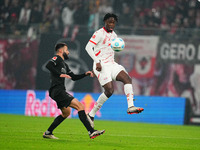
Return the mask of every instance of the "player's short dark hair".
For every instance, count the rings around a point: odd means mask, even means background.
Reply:
[[[114,18],[117,23],[118,21],[118,16],[112,13],[108,13],[104,16],[103,20],[104,22],[108,19],[112,17]]]
[[[65,46],[67,46],[67,44],[65,43],[56,43],[55,47],[55,51],[56,51],[61,48]]]

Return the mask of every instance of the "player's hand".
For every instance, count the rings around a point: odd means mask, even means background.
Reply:
[[[70,76],[65,74],[61,74],[60,77],[62,77],[71,79],[71,77]]]
[[[85,73],[87,76],[94,77],[94,75],[92,71],[88,71]]]
[[[96,69],[97,71],[101,71],[102,69],[102,67],[100,63],[96,63]]]

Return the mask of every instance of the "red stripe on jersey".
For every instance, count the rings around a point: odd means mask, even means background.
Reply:
[[[96,43],[94,41],[90,40],[89,41],[96,45]]]
[[[107,31],[105,27],[102,28],[108,33],[113,31],[111,28],[111,31]]]
[[[101,51],[99,51],[99,52],[94,55],[97,56],[99,55]]]
[[[105,27],[102,28],[105,30],[108,34],[108,32],[105,28]]]

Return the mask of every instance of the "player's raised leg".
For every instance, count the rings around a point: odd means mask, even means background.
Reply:
[[[128,74],[124,71],[122,71],[117,75],[116,80],[119,81],[120,81],[124,83],[124,91],[127,98],[128,107],[127,112],[129,114],[136,114],[141,113],[144,109],[139,107],[135,107],[134,104],[134,96],[132,84],[132,81]]]

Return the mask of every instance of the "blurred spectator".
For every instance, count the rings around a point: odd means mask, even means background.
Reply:
[[[178,24],[174,22],[171,24],[171,27],[169,33],[171,35],[173,35],[177,32],[178,28]]]
[[[164,30],[168,30],[170,27],[169,20],[167,14],[167,10],[166,9],[162,11],[161,17],[161,21],[160,28]]]
[[[174,10],[176,15],[178,13],[182,15],[183,16],[187,16],[188,4],[189,3],[185,0],[176,0],[175,3],[176,1],[175,9]]]
[[[106,14],[107,13],[112,13],[113,11],[112,4],[111,6],[111,1],[105,0],[101,0],[103,1],[100,1],[99,11],[100,15],[101,16]]]
[[[19,0],[12,0],[11,3],[10,9],[8,10],[10,10],[9,15],[10,13],[9,18],[9,20],[11,24],[15,24],[18,23],[19,15],[21,8],[19,4]]]
[[[134,11],[133,13],[133,17],[132,22],[134,23],[132,23],[135,28],[139,27],[143,27],[145,23],[145,15],[143,11],[142,12],[141,8],[137,7]]]
[[[6,28],[6,24],[10,23],[9,22],[9,17],[10,13],[9,15],[10,5],[10,0],[3,0],[5,1],[0,4],[1,5],[0,10],[0,32],[2,33],[3,32],[7,32],[8,29]]]
[[[99,27],[99,23],[100,19],[99,21],[99,16],[98,12],[99,6],[100,1],[90,1],[89,4],[89,14],[88,23],[87,28],[88,26],[88,32],[89,34],[93,34],[98,27]]]
[[[9,17],[10,13],[9,15],[10,5],[10,0],[4,0],[4,1],[0,8],[0,19],[1,23],[8,23],[9,21]]]
[[[30,20],[31,16],[31,10],[32,12],[30,5],[31,7],[31,5],[30,1],[26,1],[23,8],[22,7],[20,11],[18,23],[21,25],[26,25],[24,26],[28,25],[31,19]]]
[[[126,4],[123,5],[123,10],[121,14],[119,16],[120,21],[118,22],[120,22],[119,26],[124,28],[123,29],[123,30],[120,31],[120,34],[131,34],[130,29],[129,27],[132,26],[132,14],[130,8],[130,6]]]
[[[197,12],[196,21],[195,19],[195,24],[196,28],[200,29],[200,10],[198,10]]]
[[[181,13],[177,13],[175,16],[174,23],[176,23],[178,26],[178,28],[181,27],[183,21],[183,17]]]
[[[189,9],[190,8],[198,8],[198,0],[187,0],[188,2]]]
[[[76,6],[77,4],[76,8],[77,7],[75,12],[74,13],[73,17],[74,19],[74,24],[80,25],[84,26],[82,25],[87,25],[88,21],[89,14],[88,11],[89,11],[88,9],[87,2],[86,4],[84,0],[78,0]]]
[[[195,27],[195,23],[196,13],[195,9],[190,9],[186,12],[188,12],[188,15],[187,13],[189,20],[188,19],[189,23],[190,28],[194,28]]]
[[[141,8],[136,6],[137,5],[139,5],[137,4],[143,1],[139,0],[141,1],[137,0],[136,1],[134,0],[135,1],[131,0],[114,0],[112,1],[113,5],[112,3],[113,12],[119,16],[123,11],[123,7],[124,5],[128,5],[130,7],[131,11],[134,10],[136,9],[134,8]]]
[[[36,23],[41,23],[42,21],[42,14],[39,10],[39,8],[38,4],[34,4],[33,9],[31,15],[31,23],[35,24]]]
[[[100,3],[98,13],[99,11],[99,17],[100,21],[99,22],[100,26],[104,25],[102,20],[103,20],[104,15],[107,13],[113,13],[113,10],[111,1],[105,0],[101,0]]]
[[[42,22],[40,26],[40,32],[43,33],[52,31],[50,29],[50,28],[52,24],[54,12],[53,13],[54,8],[53,10],[54,4],[53,6],[52,0],[46,0],[44,5],[44,9],[42,13],[43,15]]]
[[[175,29],[179,30],[180,27],[182,31],[186,28],[199,28],[199,20],[197,16],[198,10],[200,10],[200,2],[197,0],[150,0],[152,1],[147,0],[143,1],[139,0],[92,0],[87,1],[83,0],[2,0],[0,3],[0,27],[1,33],[9,33],[19,35],[18,24],[21,25],[37,24],[40,25],[40,33],[47,32],[63,32],[63,36],[66,37],[70,34],[73,36],[77,34],[80,26],[82,27],[88,24],[88,29],[92,31],[93,29],[96,30],[99,26],[104,25],[102,21],[103,17],[106,13],[115,13],[119,16],[120,22],[120,28],[123,29],[124,28],[137,31],[139,28],[143,30],[147,30],[151,28],[159,28],[164,31],[169,30],[171,34],[176,34]],[[70,25],[79,25],[75,27]],[[130,34],[133,32],[126,32]],[[141,34],[145,34],[142,31]],[[134,28],[133,30],[132,25]]]
[[[132,14],[130,8],[130,6],[126,4],[123,5],[123,10],[121,14],[119,15],[120,23],[119,25],[122,27],[128,27],[132,26],[132,20],[131,22]]]
[[[62,20],[64,29],[63,33],[63,37],[67,37],[68,35],[68,31],[69,33],[70,26],[74,24],[74,20],[73,16],[75,12],[75,9],[74,4],[72,0],[70,0],[70,2],[69,0],[64,8],[63,7],[62,14]]]
[[[159,7],[155,7],[157,8],[152,8],[153,16],[154,16],[154,20],[155,22],[154,23],[155,27],[159,27],[161,23],[161,8]]]
[[[62,13],[62,23],[63,21],[64,28],[73,24],[74,22],[73,15],[75,11],[74,6],[72,1],[68,1],[67,5],[63,8]]]
[[[150,27],[151,28],[156,27],[156,19],[152,11],[153,10],[147,9],[146,12],[147,12],[145,17],[145,21],[146,27]]]
[[[18,21],[19,19],[19,15],[21,8],[20,3],[19,5],[19,0],[12,0],[11,3],[10,11],[9,14],[10,14],[9,17],[9,21],[10,27],[9,25],[9,30],[8,32],[13,34],[15,35],[19,35],[20,33],[17,28]]]
[[[52,17],[51,21],[52,23],[51,27],[51,31],[56,32],[60,32],[61,24],[61,16],[60,18],[61,12],[61,7],[58,5],[60,5],[58,1],[55,0],[53,1],[51,7],[52,5],[51,10],[52,8],[52,14],[51,19]]]
[[[189,19],[185,17],[183,20],[183,24],[184,25],[181,27],[185,29],[190,28]]]

